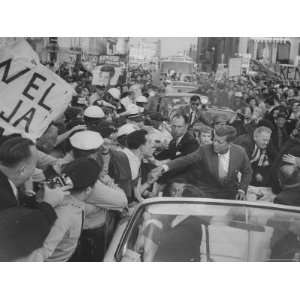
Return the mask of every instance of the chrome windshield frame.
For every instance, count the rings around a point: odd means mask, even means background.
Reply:
[[[114,254],[116,261],[121,261],[122,256],[122,252],[127,243],[135,224],[139,220],[138,216],[144,211],[146,207],[150,205],[163,204],[199,204],[229,206],[256,208],[266,209],[284,212],[299,213],[300,217],[300,207],[282,205],[266,202],[256,202],[244,201],[221,199],[199,198],[179,198],[175,197],[171,198],[159,197],[144,200],[143,202],[138,205],[135,211],[131,217],[122,235],[117,248]]]

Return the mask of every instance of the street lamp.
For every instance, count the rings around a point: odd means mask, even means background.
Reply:
[[[212,55],[211,61],[212,69],[213,71],[215,67],[215,49],[214,45],[211,49]]]
[[[273,61],[273,43],[274,39],[272,36],[271,41],[271,54],[270,65],[272,65]]]

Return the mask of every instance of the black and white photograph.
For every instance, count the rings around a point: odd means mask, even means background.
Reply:
[[[3,4],[0,31],[0,231],[1,299],[94,299],[103,298],[129,300],[180,299],[297,299],[297,264],[300,260],[300,57],[299,4],[291,0],[266,3],[259,1],[155,1],[102,1],[40,2],[29,0],[20,4],[12,0]]]
[[[1,200],[0,261],[91,262],[197,262],[300,261],[300,67],[300,37],[174,37],[170,38],[94,37],[20,37],[1,39],[0,58],[1,139],[0,144],[0,182]]]

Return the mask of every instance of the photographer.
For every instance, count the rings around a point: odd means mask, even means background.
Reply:
[[[33,174],[36,166],[37,158],[37,151],[35,145],[31,140],[23,138],[17,135],[11,136],[1,137],[0,146],[0,193],[1,197],[0,206],[1,220],[0,243],[0,258],[5,261],[15,259],[27,255],[33,250],[40,246],[50,230],[57,216],[53,208],[60,204],[65,194],[64,189],[59,188],[51,190],[46,187],[40,203],[31,200],[28,208],[27,197],[21,193],[21,188],[25,183]]]
[[[82,231],[85,214],[85,202],[91,194],[97,181],[101,169],[95,160],[88,158],[82,158],[73,161],[63,167],[62,176],[61,176],[52,180],[51,184],[65,185],[70,191],[70,195],[65,196],[63,201],[55,210],[57,215],[57,219],[55,222],[42,247],[36,250],[21,261],[68,261],[75,251]]]
[[[76,251],[76,255],[72,259],[79,261],[98,261],[104,259],[102,253],[109,235],[106,225],[109,221],[111,214],[111,210],[121,210],[127,206],[127,199],[125,194],[117,185],[113,184],[108,185],[102,181],[101,171],[103,168],[103,154],[104,140],[98,132],[86,130],[75,133],[70,139],[71,150],[64,159],[63,158],[55,168],[56,172],[61,173],[61,167],[63,170],[63,165],[80,158],[86,158],[88,157],[96,160],[100,168],[98,179],[92,192],[86,202],[86,215],[83,234],[79,251]]]

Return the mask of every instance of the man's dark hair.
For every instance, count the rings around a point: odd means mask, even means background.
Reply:
[[[100,149],[87,150],[83,150],[72,147],[73,156],[75,160],[79,159],[88,158],[89,156],[94,154],[98,152],[99,150]],[[103,159],[101,155],[97,155],[97,162],[101,169],[102,170],[104,162],[103,163]]]
[[[121,95],[121,99],[126,97],[129,96],[130,93],[128,92],[123,92]]]
[[[177,118],[183,118],[185,123],[186,124],[187,124],[189,120],[187,115],[184,114],[180,112],[176,112],[172,117],[171,120],[175,119],[175,118],[179,119]]]
[[[282,166],[281,167],[279,170],[279,175],[280,181],[283,187],[287,185],[293,185],[300,182],[299,179],[300,171],[297,167],[292,165],[287,164]]]
[[[98,125],[103,119],[104,118],[94,118],[85,116],[83,118],[85,123],[88,127],[91,126],[89,127],[94,127]]]
[[[82,112],[82,108],[74,107],[68,107],[64,113],[66,120],[69,121],[75,119],[77,115],[81,113]]]
[[[117,132],[116,128],[113,124],[106,121],[102,121],[100,124],[99,123],[95,129],[94,127],[94,131],[98,132],[104,138],[108,138],[112,135],[110,134]]]
[[[141,129],[142,130],[137,130],[131,133],[127,136],[127,147],[130,149],[134,150],[138,149],[141,145],[143,145],[147,142],[146,137],[146,135],[149,133],[145,130]]]
[[[127,135],[124,135],[117,137],[117,142],[123,147],[127,147]]]
[[[186,185],[188,181],[187,180],[186,178],[182,177],[176,177],[178,178],[173,178],[172,181],[168,182],[164,188],[163,191],[163,196],[166,197],[171,197],[171,190],[173,186],[174,183],[184,184]]]
[[[249,97],[246,99],[246,103],[249,104],[251,100],[255,100],[255,101],[257,105],[257,101],[255,97]]]
[[[200,97],[198,95],[194,95],[190,98],[190,102],[199,101],[201,101]]]
[[[31,155],[30,147],[34,145],[33,141],[29,139],[21,137],[14,137],[8,139],[0,145],[0,163],[5,166],[8,167],[13,167],[17,165],[21,162],[29,158]]]
[[[73,153],[73,157],[76,159],[91,156],[89,155],[95,154],[98,150],[99,149],[85,150],[79,149],[71,146],[72,151]]]
[[[87,187],[93,187],[97,181],[100,173],[101,172],[101,168],[98,162],[93,159],[89,158],[80,158],[73,161],[63,166],[62,173],[68,177],[72,180],[73,186],[70,192],[80,192],[84,191]]]
[[[216,135],[221,137],[226,136],[226,140],[228,143],[233,141],[235,138],[237,134],[237,133],[236,129],[232,126],[226,125],[217,125],[215,128],[215,133]]]
[[[242,118],[245,113],[247,108],[249,108],[252,114],[253,114],[254,110],[254,108],[253,107],[249,105],[246,105],[242,107],[241,110]]]

